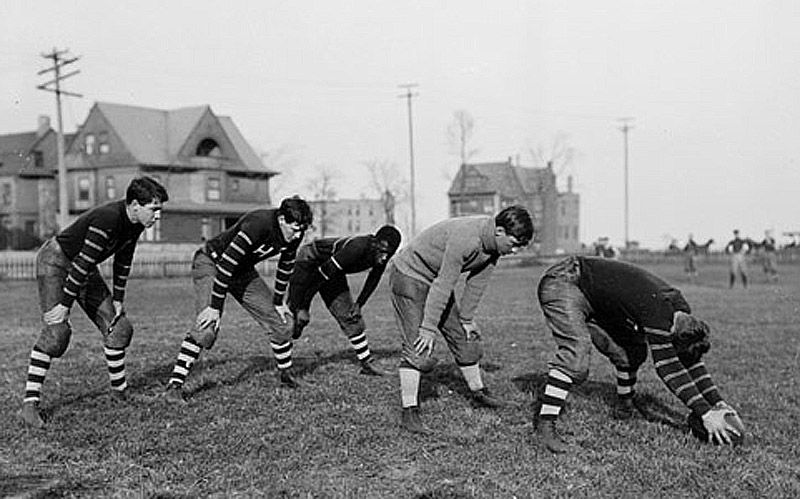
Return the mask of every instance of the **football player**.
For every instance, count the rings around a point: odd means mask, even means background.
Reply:
[[[313,297],[319,293],[329,311],[349,340],[361,365],[361,373],[376,376],[388,375],[376,365],[370,351],[361,310],[378,285],[389,261],[401,243],[401,234],[393,225],[384,225],[373,235],[317,239],[299,249],[295,269],[290,280],[289,291],[289,306],[295,317],[293,338],[298,339],[310,320],[309,310]],[[355,303],[349,289],[346,275],[361,272],[370,269]]]
[[[504,406],[504,402],[490,394],[484,385],[479,365],[482,354],[481,337],[474,320],[474,314],[487,285],[494,266],[500,256],[514,253],[532,239],[534,230],[530,214],[521,205],[504,208],[496,217],[480,216],[450,218],[428,228],[418,235],[393,258],[390,264],[389,281],[396,319],[402,335],[402,359],[399,370],[402,408],[401,427],[413,433],[427,433],[419,415],[418,396],[421,373],[429,372],[437,362],[433,354],[437,330],[442,334],[470,389],[471,397],[476,404],[492,408]],[[457,304],[454,290],[461,274],[467,274],[465,286]]]
[[[616,367],[618,401],[614,410],[615,417],[625,419],[633,416],[633,398],[638,369],[647,356],[649,346],[658,375],[672,393],[701,418],[710,438],[726,444],[731,443],[727,431],[739,432],[724,419],[726,413],[735,411],[723,400],[700,358],[709,348],[707,323],[695,318],[682,294],[658,277],[634,265],[614,260],[580,256],[567,258],[549,268],[538,284],[538,300],[557,346],[549,364],[548,378],[539,415],[539,431],[546,448],[555,453],[567,452],[569,446],[556,432],[556,421],[572,387],[587,379],[592,344]]]
[[[223,307],[227,296],[231,294],[269,335],[272,351],[277,363],[280,383],[295,389],[299,385],[292,371],[291,314],[286,303],[286,289],[294,268],[296,252],[313,217],[311,209],[305,201],[296,196],[282,200],[278,209],[257,209],[245,214],[231,227],[206,242],[194,255],[192,270],[197,315],[194,325],[183,341],[165,395],[171,401],[184,402],[183,386],[193,364],[203,350],[212,348],[219,332]],[[262,279],[255,268],[255,264],[274,256],[279,256],[273,291]]]
[[[112,392],[118,399],[125,399],[127,386],[124,357],[133,335],[133,326],[126,316],[123,304],[128,276],[138,238],[144,229],[152,226],[159,220],[162,204],[168,200],[168,194],[162,185],[148,177],[138,177],[130,182],[124,200],[113,201],[92,209],[79,216],[75,222],[44,243],[37,253],[36,264],[40,306],[43,314],[44,325],[31,352],[21,417],[26,424],[35,428],[42,428],[45,424],[39,408],[42,386],[53,359],[62,356],[68,346],[72,332],[69,316],[72,305],[77,302],[103,335],[104,350],[110,377]],[[113,292],[109,290],[96,266],[113,255]]]

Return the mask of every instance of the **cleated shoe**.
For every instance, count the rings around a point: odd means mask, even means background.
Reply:
[[[428,433],[428,429],[423,425],[421,420],[418,406],[403,407],[402,409],[400,427],[409,432],[423,435]]]
[[[278,369],[278,377],[279,381],[283,387],[294,389],[307,389],[312,387],[312,384],[299,378],[296,372],[291,369]]]
[[[184,405],[187,404],[183,391],[182,386],[178,384],[174,383],[169,383],[164,393],[164,399],[168,402],[180,405]]]
[[[361,367],[360,374],[371,376],[391,376],[392,373],[385,371],[378,367],[374,359],[369,359],[371,360],[361,362]]]
[[[487,388],[481,388],[481,389],[470,392],[470,397],[475,405],[482,407],[495,409],[505,407],[509,404],[491,394]]]
[[[612,418],[618,420],[627,420],[633,418],[635,414],[636,410],[632,398],[618,398],[615,405],[612,409]]]
[[[540,421],[539,426],[539,432],[541,436],[541,440],[547,449],[553,453],[560,454],[568,451],[568,445],[557,432],[556,427],[556,421]]]
[[[45,421],[39,408],[39,402],[24,402],[19,414],[19,416],[25,425],[35,429],[44,429],[45,425]]]

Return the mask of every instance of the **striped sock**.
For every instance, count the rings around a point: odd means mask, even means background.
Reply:
[[[202,347],[187,335],[183,341],[170,379],[168,384],[174,384],[181,387],[184,384],[193,364],[197,359],[202,351]]]
[[[112,389],[116,391],[124,391],[127,387],[125,368],[124,362],[125,350],[106,347],[104,347],[104,351],[109,373],[110,380]]]
[[[633,399],[635,392],[634,387],[637,381],[637,370],[625,370],[617,369],[616,373],[617,383],[617,394],[619,399]]]
[[[277,365],[278,369],[285,370],[292,367],[292,342],[288,341],[280,344],[270,342]]]
[[[363,332],[355,336],[348,338],[353,348],[356,353],[358,360],[362,362],[367,362],[371,360],[371,353],[369,349],[367,338],[365,332]]]
[[[542,398],[542,404],[539,416],[541,420],[553,420],[557,419],[564,404],[572,384],[571,378],[559,370],[551,368],[548,373],[548,379],[544,394]]]
[[[41,390],[47,373],[51,365],[51,357],[36,347],[35,345],[31,351],[26,383],[25,390],[24,402],[39,402],[41,398]]]

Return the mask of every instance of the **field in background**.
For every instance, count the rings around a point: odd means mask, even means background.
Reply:
[[[677,263],[649,267],[681,288],[698,315],[713,325],[713,347],[706,360],[726,399],[739,409],[753,436],[747,445],[735,450],[702,445],[686,434],[682,419],[686,409],[665,389],[648,361],[640,376],[638,401],[661,421],[614,421],[609,417],[614,393],[614,375],[606,360],[595,355],[589,380],[570,397],[562,425],[575,445],[572,454],[553,457],[538,443],[533,427],[534,399],[542,390],[548,355],[553,344],[534,299],[534,286],[544,268],[504,266],[497,270],[478,313],[487,351],[483,365],[488,386],[520,407],[497,411],[473,408],[464,396],[466,387],[439,337],[436,352],[444,362],[422,382],[422,418],[436,433],[425,439],[398,431],[399,399],[397,377],[377,379],[360,376],[347,342],[317,300],[312,309],[313,322],[295,348],[296,362],[316,388],[297,392],[279,388],[266,337],[235,303],[228,304],[219,341],[196,365],[189,383],[190,403],[182,409],[169,406],[160,397],[180,342],[193,315],[189,279],[131,279],[126,306],[137,330],[127,356],[129,379],[138,400],[130,405],[116,405],[110,397],[99,335],[78,309],[73,312],[74,335],[68,352],[50,369],[43,404],[51,419],[47,431],[27,431],[16,419],[30,348],[39,325],[34,281],[0,281],[3,324],[0,345],[0,418],[0,497],[38,490],[41,496],[148,497],[247,496],[294,497],[797,497],[800,493],[800,348],[797,314],[800,302],[800,266],[783,265],[780,283],[768,284],[754,265],[751,289],[727,289],[727,269],[721,264],[702,266],[698,285],[687,284]],[[399,358],[399,344],[384,282],[364,310],[372,349],[383,368],[395,368]]]

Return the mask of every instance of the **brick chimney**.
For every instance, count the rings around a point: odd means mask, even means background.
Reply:
[[[39,138],[43,136],[51,129],[51,124],[49,115],[39,115],[37,125],[38,125],[36,133],[37,137]]]

